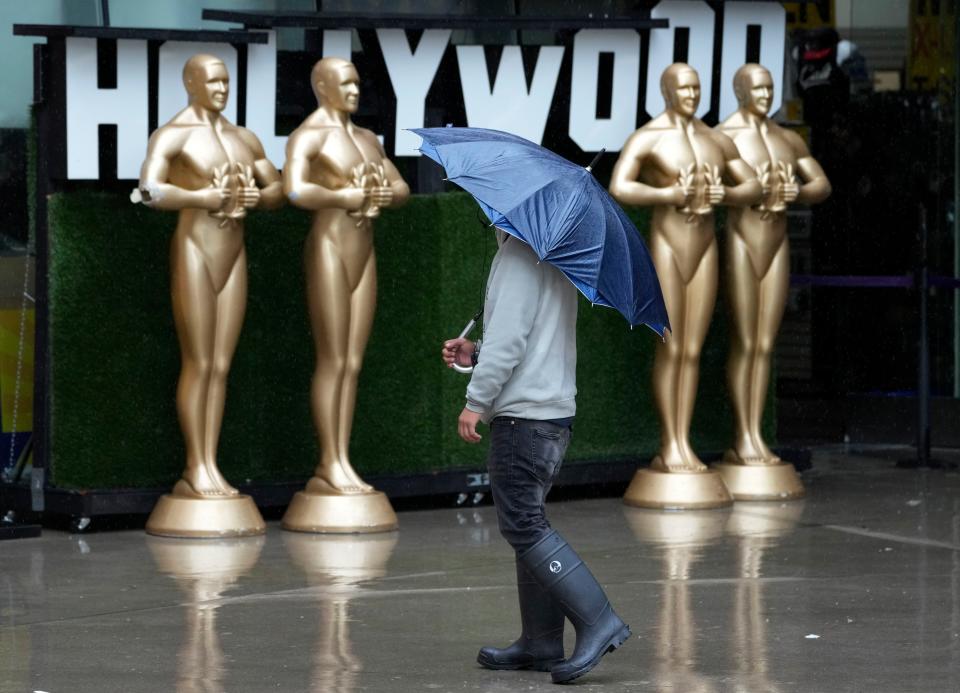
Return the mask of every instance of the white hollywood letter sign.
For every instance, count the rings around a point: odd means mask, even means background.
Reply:
[[[344,59],[352,62],[352,30],[324,30],[322,48],[323,57],[335,57]]]
[[[504,46],[493,87],[488,89],[489,82],[483,46],[456,46],[467,122],[469,126],[496,129],[513,133],[539,144],[542,138],[555,89],[564,51],[564,47],[543,45],[540,49],[528,92],[520,46]]]
[[[279,168],[284,165],[287,136],[276,135],[276,101],[277,63],[276,32],[267,31],[267,44],[248,44],[246,119],[246,127],[257,135],[264,147],[266,157]],[[351,60],[351,32],[347,30],[324,30],[323,35],[323,57],[331,56]],[[309,73],[302,77],[309,80]]]
[[[267,44],[248,44],[247,72],[246,127],[256,135],[263,145],[266,158],[279,168],[285,160],[285,149],[287,137],[276,135],[276,101],[277,63],[276,32],[267,31]]]
[[[219,43],[202,43],[175,41],[167,41],[159,48],[158,124],[163,125],[187,105],[189,98],[185,91],[182,76],[182,71],[185,64],[192,56],[199,54],[210,54],[222,60],[230,78],[230,96],[223,112],[228,121],[235,123],[237,110],[236,100],[237,70],[237,54],[235,48],[229,44]]]
[[[415,52],[411,50],[403,29],[378,29],[377,34],[385,62],[397,100],[396,113],[395,156],[419,156],[418,147],[420,138],[404,129],[423,127],[426,97],[449,41],[451,30],[425,29]]]
[[[117,178],[122,179],[138,179],[149,128],[148,115],[147,42],[137,40],[117,40],[117,88],[100,90],[97,86],[97,39],[68,37],[66,41],[66,113],[67,179],[99,179],[99,148],[98,125],[114,123],[117,127]]]
[[[578,31],[574,39],[570,96],[569,135],[583,151],[598,151],[604,148],[611,152],[618,151],[635,128],[638,97],[638,81],[640,62],[640,35],[632,29],[591,29]],[[614,53],[614,60],[610,118],[596,118],[599,59],[600,53]]]
[[[710,108],[712,89],[715,15],[713,9],[700,0],[667,0],[657,5],[651,12],[652,19],[669,19],[669,29],[657,29],[650,32],[650,41],[645,108],[651,118],[661,111],[658,105],[663,104],[660,82],[663,71],[674,62],[674,38],[676,28],[687,28],[689,32],[688,53],[686,63],[698,72],[701,85],[701,99],[696,115],[701,118]],[[769,3],[756,3],[760,5]]]
[[[757,3],[740,1],[724,3],[724,20],[719,115],[721,122],[739,107],[733,87],[733,75],[746,61],[747,26],[760,25],[760,63],[769,70],[774,82],[773,97],[769,111],[771,116],[779,110],[782,104],[784,65],[784,49],[786,37],[786,15],[784,7],[778,2]]]

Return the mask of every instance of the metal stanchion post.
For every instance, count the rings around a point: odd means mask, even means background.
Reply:
[[[953,87],[954,95],[953,124],[954,146],[953,177],[954,182],[953,199],[954,276],[954,280],[960,280],[960,53],[956,43],[960,38],[960,7],[954,6],[954,70]],[[952,292],[954,304],[954,373],[953,394],[954,398],[960,398],[960,288],[955,286]],[[960,504],[955,500],[953,504],[954,513],[953,528],[953,538],[955,542],[960,535],[960,516],[957,511],[960,510]],[[953,577],[952,587],[956,589],[959,578]]]
[[[930,281],[929,270],[927,213],[925,205],[921,202],[918,208],[918,239],[919,253],[915,281],[915,285],[919,293],[918,377],[917,396],[917,426],[916,443],[917,449],[915,458],[898,461],[897,466],[902,468],[925,469],[953,466],[931,458],[930,411],[929,317],[928,312]]]
[[[920,251],[917,287],[920,295],[919,302],[920,321],[918,381],[917,462],[919,467],[928,467],[930,463],[930,434],[929,411],[930,386],[928,320],[929,279],[927,216],[925,206],[921,203],[919,207],[919,237]]]
[[[960,51],[954,47],[954,78],[953,82],[954,98],[953,126],[954,144],[954,160],[953,177],[954,181],[953,200],[954,275],[955,279],[960,279],[960,83]],[[953,292],[954,304],[954,373],[953,394],[954,398],[960,398],[960,289],[954,288]],[[955,10],[954,21],[954,42],[960,37],[960,11]]]

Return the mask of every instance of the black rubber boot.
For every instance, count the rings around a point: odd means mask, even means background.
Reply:
[[[614,612],[603,590],[583,561],[558,533],[552,531],[520,557],[521,562],[538,582],[559,604],[576,629],[576,646],[571,657],[551,669],[553,683],[567,683],[585,674],[598,664],[602,656],[616,649],[628,639],[631,633],[630,629]]]
[[[507,648],[482,647],[476,660],[486,668],[500,670],[511,670],[530,669],[540,671],[548,671],[563,660],[563,642],[564,614],[560,607],[529,573],[518,559],[516,564],[517,582],[522,628],[521,636]]]

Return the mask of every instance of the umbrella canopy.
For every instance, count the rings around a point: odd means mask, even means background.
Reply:
[[[493,225],[529,244],[540,259],[557,267],[591,303],[616,308],[631,325],[646,324],[662,336],[670,326],[656,272],[640,234],[624,212],[589,171],[524,138],[496,130],[450,127],[411,129],[423,139],[419,151],[445,168],[448,179],[472,194]]]

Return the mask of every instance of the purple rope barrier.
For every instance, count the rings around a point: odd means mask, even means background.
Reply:
[[[791,286],[810,286],[860,288],[911,288],[915,286],[915,278],[911,275],[821,275],[799,274],[791,276]],[[938,275],[932,275],[929,279],[929,285],[931,286],[960,289],[960,278]]]
[[[929,283],[931,286],[944,287],[956,289],[960,288],[960,278],[938,275],[932,275],[929,279]]]

